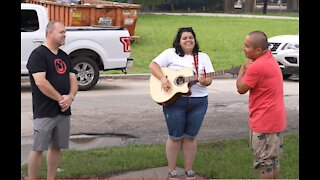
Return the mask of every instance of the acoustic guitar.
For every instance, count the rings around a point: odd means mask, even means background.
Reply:
[[[191,95],[190,86],[198,82],[198,76],[194,74],[193,70],[190,68],[184,68],[178,71],[172,70],[166,67],[162,67],[161,69],[164,74],[170,82],[171,86],[168,91],[164,91],[162,87],[161,81],[153,75],[151,73],[149,81],[150,94],[153,100],[160,105],[165,106],[172,104],[174,101],[182,95],[186,95],[189,96]],[[239,70],[239,67],[234,68],[234,67],[228,70],[224,70],[215,72],[208,73],[207,72],[205,77],[210,77],[224,74],[226,73],[237,74]]]

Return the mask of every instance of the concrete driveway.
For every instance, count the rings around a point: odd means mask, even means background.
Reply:
[[[127,134],[149,141],[164,141],[167,132],[162,112],[162,107],[154,102],[149,95],[149,82],[147,76],[140,78],[104,78],[99,80],[97,85],[89,91],[79,91],[72,106],[72,120],[71,133],[92,132],[105,132],[119,134]],[[239,95],[236,90],[235,82],[236,78],[229,78],[225,79],[215,79],[213,84],[209,86],[209,107],[199,135],[199,139],[220,139],[226,137],[233,137],[246,136],[248,132],[247,122],[248,116],[247,101],[248,97],[248,93],[244,95]],[[299,130],[299,81],[285,80],[284,84],[285,102],[288,115],[288,130]],[[28,137],[32,136],[32,107],[30,87],[29,83],[23,83],[21,86],[21,137]]]

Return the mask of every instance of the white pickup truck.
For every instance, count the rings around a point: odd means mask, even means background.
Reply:
[[[123,74],[127,72],[127,68],[131,67],[133,63],[133,59],[129,57],[130,55],[130,35],[127,29],[122,27],[114,26],[95,27],[87,26],[76,26],[72,27],[66,26],[66,36],[65,45],[60,47],[71,57],[73,69],[75,70],[79,87],[79,90],[88,90],[96,84],[99,78],[100,71],[115,70],[122,70]],[[48,17],[48,11],[44,6],[26,3],[21,3],[21,76],[28,76],[28,70],[26,67],[27,62],[30,55],[33,50],[44,42],[45,38],[45,32],[46,26],[49,20]]]

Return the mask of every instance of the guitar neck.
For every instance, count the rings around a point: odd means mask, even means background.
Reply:
[[[225,70],[221,70],[223,71],[212,72],[210,73],[206,73],[205,77],[211,77],[224,74],[226,73]],[[198,76],[196,75],[192,76],[185,77],[185,82],[189,82],[198,81]]]

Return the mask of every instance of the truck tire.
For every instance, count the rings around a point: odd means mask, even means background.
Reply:
[[[292,76],[292,74],[282,74],[284,80],[285,80]]]
[[[99,78],[99,69],[94,59],[91,58],[86,56],[82,56],[80,57],[76,57],[73,59],[72,60],[72,67],[75,72],[79,91],[85,91],[90,89],[94,86],[95,86]]]

